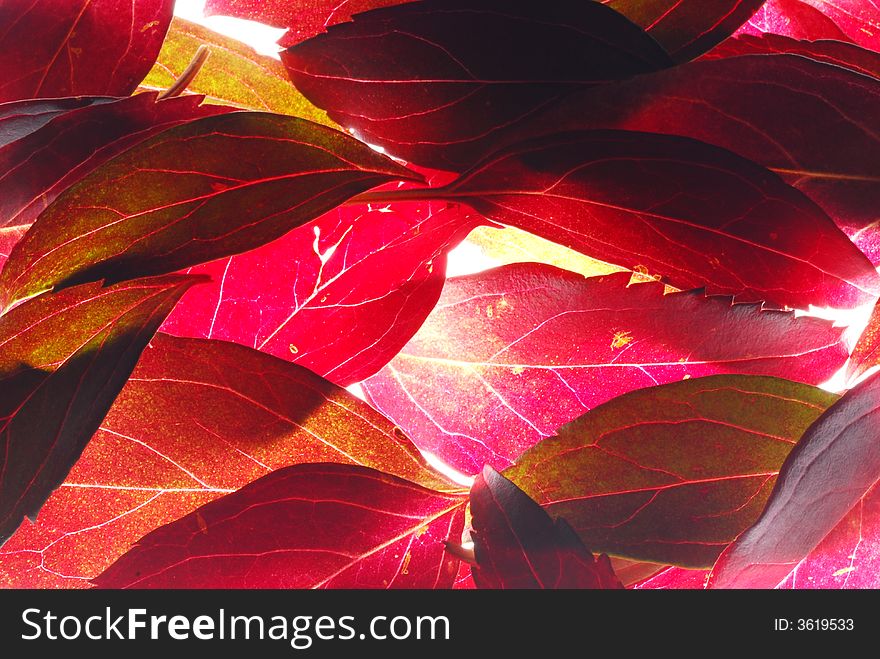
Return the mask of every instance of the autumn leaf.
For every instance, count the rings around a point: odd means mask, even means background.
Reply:
[[[176,301],[198,278],[172,276],[128,282],[104,289],[98,284],[81,285],[56,294],[44,294],[20,305],[0,317],[0,380],[3,384],[0,400],[0,442],[3,458],[0,467],[0,543],[7,541],[26,515],[34,520],[41,506],[62,481],[97,428],[130,373],[141,352]]]
[[[133,97],[118,99],[99,99],[82,107],[59,113],[46,112],[37,116],[44,125],[21,135],[0,149],[0,227],[33,223],[46,207],[65,190],[111,158],[162,130],[199,118],[229,112],[229,108],[200,105],[201,97],[158,100],[156,94],[140,94]]]
[[[191,273],[207,274],[213,277],[213,284],[190,290],[166,322],[162,329],[176,335],[224,339],[247,345],[299,364],[345,387],[376,373],[404,346],[420,327],[438,300],[445,280],[446,253],[483,219],[458,207],[443,209],[442,204],[410,203],[376,207],[352,206],[337,209],[257,250],[190,269]]]
[[[3,2],[0,12],[0,57],[0,102],[27,98],[96,95],[124,96],[131,93],[154,63],[171,20],[174,0],[70,0],[62,3],[52,0],[33,0],[29,2]]]
[[[793,313],[762,311],[760,305],[731,304],[729,297],[707,297],[700,291],[664,295],[662,283],[628,285],[628,272],[588,279],[541,264],[517,264],[466,277],[449,279],[436,308],[419,332],[381,372],[362,383],[370,400],[380,411],[406,430],[420,448],[430,451],[465,473],[477,473],[484,463],[504,467],[527,448],[598,405],[624,393],[657,384],[721,373],[771,375],[818,385],[841,367],[846,357],[840,329],[816,318],[795,318]]]
[[[438,491],[455,492],[462,489],[433,471],[399,428],[349,393],[305,369],[245,347],[226,342],[177,338],[157,333],[95,435],[64,482],[49,498],[35,524],[24,524],[0,551],[0,585],[7,587],[83,587],[148,532],[281,467],[299,463],[329,461],[370,466]]]
[[[156,63],[141,84],[144,89],[162,91],[171,87],[187,68],[200,46],[207,47],[210,54],[195,77],[187,86],[187,92],[205,95],[207,102],[235,106],[246,109],[269,111],[297,116],[328,125],[333,126],[324,112],[315,107],[291,87],[284,67],[277,59],[258,54],[246,44],[175,16]]]
[[[487,465],[477,477],[471,490],[472,533],[476,563],[471,570],[478,588],[513,589],[571,589],[575,588],[610,589],[623,587],[615,575],[607,556],[594,557],[563,518],[553,519],[533,500],[509,480]]]
[[[722,553],[715,564],[708,585],[713,588],[772,588],[792,577],[798,566],[872,490],[880,477],[880,451],[877,440],[878,393],[880,389],[880,377],[875,375],[851,389],[812,424],[787,459],[761,517]]]
[[[236,588],[450,588],[458,570],[458,560],[445,552],[443,541],[461,536],[466,498],[432,491],[392,476],[359,466],[335,464],[308,464],[279,469],[230,494],[205,505],[185,517],[151,532],[93,581],[101,588],[186,588],[209,587]]]
[[[272,240],[313,219],[357,193],[390,180],[417,176],[366,146],[337,131],[298,118],[263,113],[237,112],[193,121],[161,132],[100,166],[59,197],[40,217],[9,257],[0,278],[4,304],[51,288],[99,279],[118,281],[143,275],[162,274],[251,249]]]
[[[646,33],[619,14],[597,2],[550,0],[537,4],[483,0],[475,6],[472,0],[429,0],[384,8],[358,15],[355,21],[332,26],[327,32],[284,51],[281,56],[295,86],[333,120],[367,142],[386,148],[391,155],[425,166],[458,171],[492,148],[497,131],[533,114],[571,91],[660,69],[673,64],[666,53]]]

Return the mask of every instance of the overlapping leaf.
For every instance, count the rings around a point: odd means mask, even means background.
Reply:
[[[110,102],[114,99],[110,97],[81,97],[14,101],[0,104],[0,148],[34,132],[59,115],[74,110],[92,105]]]
[[[149,534],[93,581],[100,587],[121,588],[265,587],[272,588],[438,588],[451,587],[458,570],[458,560],[445,552],[444,541],[461,537],[466,497],[432,491],[378,471],[354,465],[316,464],[282,468]]]
[[[734,33],[763,4],[763,0],[668,0],[601,0],[623,14],[642,27],[664,47],[677,62],[684,62],[697,57]]]
[[[295,362],[339,384],[348,385],[374,374],[398,352],[417,331],[440,296],[445,278],[447,251],[483,220],[456,207],[444,210],[442,204],[402,203],[387,207],[354,206],[338,209],[260,249],[195,268],[189,272],[212,275],[213,284],[190,290],[162,328],[172,334],[232,340]]]
[[[247,109],[262,110],[288,114],[331,125],[324,112],[317,109],[291,86],[283,65],[276,59],[258,54],[250,47],[234,39],[219,34],[194,23],[175,17],[154,67],[145,78],[141,87],[160,91],[170,88],[187,68],[200,46],[208,47],[209,55],[196,76],[187,86],[188,92],[206,95],[208,102],[235,106]]]
[[[847,371],[848,378],[856,378],[875,366],[880,365],[880,302],[874,308],[866,326],[851,353]]]
[[[4,2],[0,8],[0,102],[28,98],[86,95],[127,95],[133,91],[155,61],[172,16],[174,0],[70,0],[62,3],[52,0],[34,0],[30,2]]]
[[[829,39],[813,41],[799,40],[776,34],[763,34],[759,36],[745,34],[729,39],[707,54],[703,59],[717,59],[758,54],[790,54],[799,55],[823,62],[843,67],[876,78],[880,78],[880,54],[851,43]]]
[[[146,533],[279,468],[302,462],[330,461],[371,466],[431,488],[451,492],[457,488],[429,468],[411,442],[387,420],[352,395],[303,368],[228,342],[176,338],[158,333],[144,354],[98,431],[64,483],[47,501],[36,524],[23,526],[0,551],[0,585],[8,587],[59,587],[84,586]]]
[[[874,50],[880,50],[880,8],[874,0],[768,0],[762,9],[755,15],[747,28],[760,32],[773,32],[804,39],[841,39],[848,40]]]
[[[260,113],[238,112],[201,119],[166,130],[105,163],[68,190],[44,212],[9,257],[0,279],[5,304],[55,286],[105,278],[113,281],[176,270],[245,251],[272,240],[326,212],[357,193],[390,180],[411,178],[415,175],[347,135],[299,118]]]
[[[813,387],[779,379],[730,375],[694,379],[636,391],[604,404],[567,425],[523,454],[505,474],[554,516],[565,518],[593,549],[633,559],[692,567],[710,567],[718,554],[760,515],[781,465],[802,433],[838,397]]]
[[[420,447],[438,455],[463,472],[474,474],[486,463],[501,469],[527,448],[599,404],[633,389],[721,372],[772,375],[817,384],[829,378],[846,360],[846,349],[840,341],[841,330],[822,320],[796,317],[791,313],[762,311],[759,305],[731,304],[728,297],[705,297],[700,291],[664,295],[662,283],[628,285],[628,272],[589,279],[548,266],[520,263],[472,276],[449,279],[436,309],[416,336],[387,367],[363,383],[367,394],[377,408],[403,428]]]
[[[24,303],[0,317],[0,455],[0,543],[8,539],[26,516],[33,519],[52,491],[62,482],[105,415],[134,367],[139,355],[174,304],[197,278],[171,276],[162,278],[134,281],[103,289],[99,284],[86,284],[55,294],[45,294]]]
[[[836,23],[832,20],[812,3],[799,0],[767,0],[740,31],[743,34],[775,33],[799,39],[816,40],[822,39],[849,40]]]
[[[392,155],[427,166],[458,171],[492,146],[497,131],[534,113],[572,90],[656,70],[672,64],[667,55],[644,31],[601,3],[553,0],[539,4],[486,0],[475,5],[468,0],[427,0],[360,14],[354,22],[341,24],[281,54],[296,87],[340,125],[353,131],[367,142],[385,147]]]
[[[476,563],[473,568],[474,580],[479,588],[512,589],[569,589],[576,588],[605,589],[622,588],[606,555],[595,558],[566,522],[562,518],[553,519],[536,503],[510,481],[488,466],[477,477],[471,490],[470,505],[473,529],[472,533]]]
[[[611,128],[682,135],[723,147],[770,168],[817,203],[850,234],[876,220],[876,209],[880,201],[880,181],[875,164],[880,158],[880,117],[870,109],[880,104],[880,81],[831,65],[792,55],[762,55],[693,63],[614,85],[608,85],[570,97],[531,122],[512,129],[504,139],[507,143],[529,136],[571,130]],[[748,271],[741,266],[749,259],[737,262],[737,271]],[[811,230],[798,230],[802,236]]]
[[[227,108],[200,105],[200,97],[181,98],[158,101],[155,94],[140,94],[133,97],[118,99],[99,99],[82,107],[55,115],[50,111],[37,116],[41,122],[48,117],[45,125],[24,135],[0,148],[0,227],[33,223],[41,212],[66,189],[111,158],[134,145],[167,128],[199,118],[229,112]],[[64,101],[40,101],[40,105],[69,105]]]
[[[860,506],[880,478],[880,445],[877,441],[877,429],[880,416],[880,376],[875,375],[850,390],[809,428],[784,464],[775,487],[760,518],[722,553],[714,567],[708,586],[716,588],[770,588],[795,577],[794,571],[855,507]],[[854,514],[861,515],[865,511],[861,507]],[[873,497],[869,497],[869,506],[873,506]],[[837,565],[845,570],[848,565]]]
[[[13,248],[21,239],[26,231],[29,227],[27,225],[23,226],[5,227],[0,228],[0,269],[1,271],[5,262]]]
[[[876,299],[880,279],[869,261],[818,206],[770,172],[730,152],[693,140],[670,135],[598,130],[555,134],[512,146],[488,158],[452,184],[429,193],[439,199],[464,201],[489,219],[522,228],[606,262],[658,275],[679,289],[705,286],[710,293],[736,294],[738,301],[764,300],[776,305],[805,308],[809,305],[851,307]]]

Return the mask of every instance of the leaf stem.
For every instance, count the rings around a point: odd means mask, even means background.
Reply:
[[[158,96],[159,99],[163,99],[172,98],[180,95],[198,74],[210,54],[210,49],[202,43],[197,50],[192,59],[186,68],[172,85]]]
[[[444,186],[439,188],[426,188],[379,191],[371,191],[359,194],[349,199],[345,204],[382,203],[392,203],[406,201],[420,201],[443,200],[455,199],[457,197],[448,191]]]

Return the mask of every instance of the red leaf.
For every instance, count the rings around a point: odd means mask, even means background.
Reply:
[[[781,589],[843,589],[866,588],[877,589],[880,585],[880,566],[877,561],[880,556],[880,488],[876,483],[809,555],[800,561],[777,587]]]
[[[290,2],[289,0],[207,0],[205,7],[205,16],[219,15],[230,16],[254,21],[280,28],[290,28],[279,42],[283,47],[288,47],[325,31],[329,26],[350,20],[356,14],[382,7],[403,4],[407,0],[311,0],[307,3]]]
[[[198,118],[228,112],[229,108],[199,105],[201,98],[193,96],[157,101],[155,94],[140,94],[130,98],[108,99],[49,118],[44,126],[0,148],[0,226],[32,223],[59,194],[107,160],[162,130]]]
[[[5,262],[13,248],[23,237],[29,226],[16,226],[12,227],[0,227],[0,269],[1,271]]]
[[[471,276],[449,279],[436,309],[408,345],[378,374],[364,382],[365,391],[378,409],[405,429],[419,447],[435,453],[460,470],[474,474],[486,463],[500,468],[536,442],[597,405],[626,392],[651,385],[718,373],[773,375],[815,384],[828,379],[847,359],[840,332],[825,321],[761,309],[759,305],[731,304],[729,298],[705,297],[700,291],[665,295],[660,283],[626,286],[630,275],[623,273],[589,279],[545,265],[516,264]]]
[[[876,299],[880,279],[871,263],[815,204],[768,171],[728,151],[681,137],[623,131],[583,131],[557,134],[513,146],[494,155],[451,184],[432,193],[433,198],[463,201],[494,221],[519,227],[606,262],[657,274],[679,289],[706,286],[710,293],[736,294],[738,301],[765,300],[775,305],[807,309],[808,305],[851,307]],[[384,197],[405,199],[422,193],[414,192]]]
[[[637,589],[703,589],[709,573],[707,570],[691,570],[674,567],[669,567],[655,575],[633,586]]]
[[[571,589],[576,588],[605,589],[624,588],[613,572],[608,556],[602,555],[596,560],[563,518],[554,520],[536,503],[510,481],[487,465],[477,477],[471,490],[472,534],[477,564],[472,568],[474,580],[479,588],[510,589]]]
[[[55,99],[28,100],[0,103],[0,147],[34,132],[59,115],[80,108],[112,101],[111,97],[70,97]]]
[[[163,131],[98,167],[59,197],[39,218],[11,254],[0,278],[5,303],[57,286],[104,278],[112,281],[172,271],[249,250],[274,239],[328,211],[359,192],[396,178],[411,179],[417,176],[345,134],[298,118],[253,112],[237,112],[200,119]]]
[[[868,322],[851,354],[847,369],[847,374],[849,378],[853,379],[865,373],[870,369],[880,364],[880,301],[874,308]]]
[[[102,289],[99,284],[86,284],[55,294],[45,294],[24,303],[0,317],[0,380],[3,384],[0,399],[0,513],[0,544],[10,537],[26,515],[33,519],[52,491],[60,485],[110,407],[152,335],[184,291],[198,279],[190,277],[169,277],[136,281]]]
[[[748,25],[757,32],[775,32],[796,38],[849,40],[872,50],[880,50],[880,8],[874,0],[769,0]]]
[[[715,565],[708,585],[715,588],[769,588],[785,582],[799,565],[838,525],[875,485],[880,477],[880,445],[877,441],[877,419],[880,406],[880,376],[873,376],[850,390],[809,428],[784,464],[773,492],[760,518],[722,553]]]
[[[94,581],[101,588],[188,588],[211,587],[236,588],[449,588],[458,570],[458,560],[445,553],[443,540],[461,536],[466,498],[432,491],[360,465],[316,464],[282,468],[149,534]]]
[[[880,160],[880,115],[870,109],[880,105],[880,81],[844,69],[791,55],[739,57],[721,61],[695,62],[662,72],[578,94],[555,106],[533,121],[511,131],[505,139],[509,141],[566,130],[619,129],[662,133],[691,137],[730,150],[771,169],[815,201],[850,234],[876,221],[876,209],[880,203],[880,180],[875,163]]]
[[[496,131],[532,114],[572,90],[660,69],[672,63],[664,51],[642,30],[601,3],[548,0],[539,4],[483,0],[475,7],[472,0],[431,0],[400,5],[358,15],[354,22],[334,26],[325,33],[281,53],[295,86],[335,121],[370,143],[380,145],[399,158],[437,168],[458,170],[493,145]]]
[[[483,220],[463,212],[460,206],[440,211],[441,204],[402,203],[387,207],[366,208],[362,206],[339,208],[273,242],[248,253],[194,268],[189,272],[213,275],[213,284],[192,289],[167,320],[162,330],[175,334],[235,341],[300,364],[344,387],[374,374],[394,356],[416,332],[439,298],[445,279],[446,252]]]
[[[554,437],[543,440],[520,456],[505,474],[553,515],[565,518],[593,549],[635,560],[692,567],[710,567],[723,548],[759,517],[781,465],[802,433],[838,397],[813,387],[775,378],[729,375],[693,379],[635,391],[610,401],[560,428]]]
[[[774,34],[763,34],[759,36],[744,34],[734,38],[728,39],[701,59],[718,59],[758,54],[790,54],[799,55],[823,62],[843,67],[876,78],[880,78],[880,53],[866,49],[854,44],[835,40],[820,40],[816,41],[798,40],[785,36]]]
[[[303,368],[228,342],[178,338],[157,334],[100,427],[64,483],[42,508],[37,524],[24,524],[0,552],[0,586],[22,588],[83,586],[125,552],[145,533],[192,512],[195,508],[279,468],[302,462],[333,461],[377,467],[423,486],[450,492],[462,489],[435,473],[399,429],[357,398]]]
[[[4,2],[0,8],[0,73],[0,101],[28,98],[88,95],[127,95],[132,93],[154,63],[171,20],[174,4],[172,0],[33,0],[29,2]]]
[[[775,33],[799,39],[816,40],[821,39],[848,40],[845,34],[834,21],[810,3],[799,0],[768,0],[743,27],[739,33],[750,34]]]
[[[677,62],[685,62],[700,55],[731,35],[752,16],[765,0],[684,0],[601,0],[623,14],[642,27],[664,47]]]

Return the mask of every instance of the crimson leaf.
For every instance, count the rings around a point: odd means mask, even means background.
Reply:
[[[92,283],[31,299],[0,317],[0,455],[0,542],[6,542],[26,515],[34,520],[42,504],[65,477],[95,431],[137,362],[139,355],[175,303],[196,278],[173,276],[134,281],[107,288]]]
[[[536,503],[510,481],[487,465],[477,477],[471,490],[472,534],[476,563],[472,568],[474,581],[479,588],[512,589],[568,589],[577,588],[610,589],[623,587],[615,575],[607,556],[601,555],[597,561],[563,518],[553,519]]]
[[[253,112],[236,112],[194,121],[163,131],[102,165],[65,192],[40,217],[14,249],[0,275],[0,286],[5,304],[54,287],[99,279],[117,281],[139,276],[164,273],[244,251],[270,241],[324,213],[359,192],[396,178],[411,178],[415,175],[345,134],[298,118]]]
[[[158,101],[155,94],[140,94],[121,99],[108,99],[49,118],[45,125],[0,148],[0,227],[33,223],[39,215],[59,194],[100,165],[128,148],[169,127],[199,118],[229,112],[228,108],[199,105],[201,98],[192,96]]]
[[[510,3],[499,0],[425,0],[364,13],[282,53],[282,58],[296,87],[339,124],[405,160],[438,168],[455,170],[474,161],[474,149],[493,141],[495,131],[532,114],[573,90],[668,67],[672,61],[650,36],[619,14],[597,2],[546,1],[539,4]]]
[[[3,2],[0,6],[0,101],[28,98],[88,95],[128,95],[135,89],[154,63],[171,20],[174,4],[173,0],[32,0],[28,2]]]
[[[460,207],[440,210],[441,204],[402,203],[380,208],[353,206],[337,209],[267,245],[244,254],[193,268],[188,272],[212,275],[212,284],[192,289],[170,315],[162,329],[176,335],[226,339],[250,346],[300,364],[339,384],[348,385],[374,374],[391,359],[416,332],[439,298],[445,280],[446,252],[483,219],[463,213]]]
[[[847,359],[840,329],[816,318],[795,318],[793,313],[763,311],[758,304],[732,304],[727,297],[706,297],[701,291],[663,295],[662,283],[627,285],[630,275],[622,273],[588,279],[547,265],[516,264],[471,276],[449,279],[435,310],[409,344],[378,374],[363,383],[373,405],[403,428],[421,448],[435,453],[460,470],[474,474],[486,463],[506,467],[519,453],[594,407],[620,394],[655,384],[720,373],[771,375],[817,384],[829,378]]]
[[[659,275],[680,289],[705,286],[710,293],[736,294],[738,302],[764,300],[776,305],[803,308],[810,306],[853,307],[875,298],[880,288],[880,279],[869,261],[819,207],[767,170],[728,151],[683,137],[635,132],[599,130],[555,134],[518,144],[498,152],[446,187],[427,192],[411,191],[383,196],[388,199],[404,199],[426,193],[438,199],[463,201],[493,220],[524,229],[607,262]]]
[[[845,34],[834,21],[812,4],[798,0],[767,0],[763,5],[739,31],[743,34],[751,34],[772,33],[785,35],[800,39],[815,40],[821,39],[848,40]]]
[[[732,34],[755,13],[765,0],[674,0],[601,0],[623,14],[642,27],[664,47],[677,62],[685,62],[702,54]]]
[[[306,464],[279,469],[228,495],[207,504],[179,520],[151,532],[93,581],[102,588],[187,588],[210,587],[237,588],[450,588],[458,570],[458,560],[445,553],[443,542],[450,538],[459,539],[463,528],[465,497],[428,490],[409,482],[360,466],[335,464]]]
[[[708,586],[716,588],[771,588],[786,580],[797,566],[840,522],[877,482],[880,477],[880,444],[877,440],[877,421],[880,410],[880,375],[875,375],[850,390],[808,429],[783,466],[776,485],[760,518],[721,554],[713,569]]]

